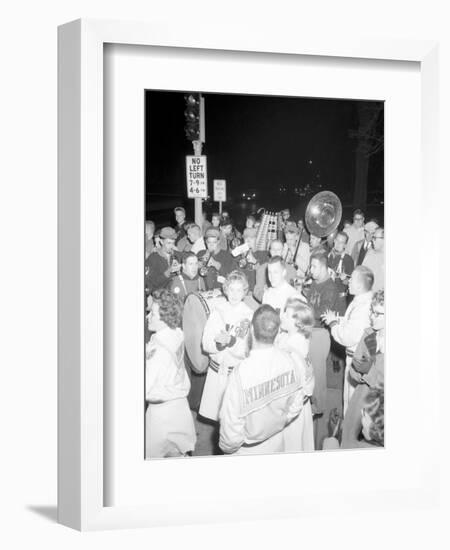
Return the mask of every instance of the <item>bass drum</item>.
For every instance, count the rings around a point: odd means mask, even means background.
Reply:
[[[183,311],[183,328],[186,352],[194,371],[201,374],[207,370],[209,361],[209,355],[203,351],[202,344],[202,337],[204,328],[211,311],[216,307],[218,303],[222,303],[227,299],[222,295],[218,295],[212,291],[190,293],[186,298]]]

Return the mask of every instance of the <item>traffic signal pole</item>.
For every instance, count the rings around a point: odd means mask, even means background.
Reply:
[[[186,105],[186,109],[185,113],[186,121],[186,125],[185,130],[187,139],[192,142],[194,152],[194,156],[201,156],[203,144],[205,141],[205,105],[203,96],[199,93],[185,95]],[[201,227],[203,223],[202,208],[202,198],[194,198],[194,215],[195,223]]]

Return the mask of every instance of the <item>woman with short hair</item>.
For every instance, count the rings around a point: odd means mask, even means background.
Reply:
[[[161,289],[153,292],[149,298],[150,310],[148,317],[148,327],[153,333],[146,349],[145,394],[147,407],[145,415],[146,458],[160,458],[186,455],[194,450],[196,439],[195,429],[187,398],[190,388],[190,383],[184,362],[184,336],[181,329],[182,309],[181,301],[167,289]]]
[[[238,270],[234,270],[227,276],[222,288],[227,300],[218,300],[205,325],[202,338],[202,345],[205,352],[210,355],[206,379],[199,411],[200,415],[215,421],[219,420],[219,410],[221,405],[229,374],[246,356],[248,352],[248,337],[250,324],[253,316],[253,311],[243,302],[248,290],[248,282],[244,273]]]
[[[277,339],[277,344],[280,349],[287,351],[298,365],[302,378],[301,382],[306,397],[301,412],[284,430],[285,452],[314,451],[314,435],[311,402],[315,382],[313,368],[309,358],[310,339],[314,325],[314,310],[298,298],[292,297],[287,300],[285,309],[281,316],[281,331]]]

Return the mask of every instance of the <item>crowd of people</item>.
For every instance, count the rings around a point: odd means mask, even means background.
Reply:
[[[288,209],[282,210],[277,236],[269,242],[268,251],[257,248],[258,231],[261,221],[257,216],[248,216],[244,228],[237,228],[227,212],[213,214],[209,222],[204,214],[202,226],[187,221],[185,209],[178,206],[174,212],[176,225],[157,230],[153,221],[146,221],[145,283],[147,304],[145,385],[146,393],[146,458],[192,455],[196,447],[195,418],[217,424],[217,452],[231,454],[307,451],[325,449],[384,446],[384,230],[375,219],[366,220],[362,210],[354,210],[353,218],[325,238],[309,235],[302,220],[294,221]],[[201,373],[187,353],[183,322],[183,310],[186,299],[191,293],[201,293],[210,304],[206,323],[201,329],[201,350],[208,358],[206,371]],[[330,410],[327,389],[327,367],[343,373],[342,406]]]

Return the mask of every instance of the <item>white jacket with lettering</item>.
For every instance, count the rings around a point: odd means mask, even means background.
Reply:
[[[233,370],[229,378],[220,413],[220,448],[226,453],[253,453],[280,452],[284,451],[282,432],[286,425],[299,414],[303,407],[304,393],[301,382],[302,377],[298,366],[287,353],[275,347],[251,350],[249,357]]]

